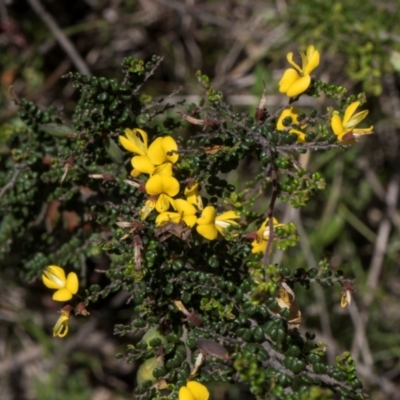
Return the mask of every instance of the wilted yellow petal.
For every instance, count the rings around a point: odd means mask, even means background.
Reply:
[[[68,332],[69,328],[68,327],[68,322],[70,313],[69,311],[61,310],[61,315],[53,328],[53,336],[56,337],[56,336],[62,338],[66,336]]]
[[[148,199],[143,207],[139,212],[139,213],[141,220],[145,220],[148,216],[152,210],[154,210],[156,203],[157,202],[153,199]]]

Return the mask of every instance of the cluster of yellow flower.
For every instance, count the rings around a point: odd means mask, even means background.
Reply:
[[[302,63],[301,67],[293,61],[293,52],[287,53],[287,59],[293,68],[290,68],[285,71],[279,83],[279,91],[292,98],[300,95],[306,91],[311,85],[311,72],[319,65],[320,59],[320,54],[311,44],[307,49],[306,53],[300,53]],[[368,111],[362,111],[355,114],[356,109],[360,106],[360,102],[357,101],[350,104],[346,109],[342,119],[336,110],[331,117],[331,127],[339,142],[347,144],[353,143],[361,136],[373,133],[373,126],[366,128],[355,128],[359,123],[366,118]],[[300,129],[304,130],[308,126],[298,119],[299,110],[294,107],[289,107],[282,111],[276,126],[278,130],[287,130],[282,121],[287,117],[291,117],[293,124],[299,125]],[[301,130],[289,128],[288,132],[298,136],[297,142],[301,143],[305,143],[305,134]]]
[[[136,154],[131,160],[133,168],[131,175],[136,178],[142,173],[150,175],[143,188],[149,196],[140,212],[142,220],[146,219],[150,212],[155,209],[159,214],[156,218],[156,226],[161,226],[168,222],[179,223],[184,222],[190,229],[197,224],[196,231],[208,240],[215,240],[219,233],[225,237],[227,227],[239,225],[235,220],[241,218],[233,210],[217,215],[215,207],[211,206],[204,207],[199,191],[198,183],[189,184],[184,191],[186,199],[174,198],[180,191],[180,183],[173,175],[173,166],[179,159],[177,142],[170,136],[156,138],[148,147],[148,136],[146,132],[140,129],[125,129],[125,136],[119,136],[120,143],[127,150]],[[201,216],[197,216],[201,210]]]
[[[182,223],[191,228],[197,224],[196,230],[200,235],[209,240],[215,240],[219,234],[226,236],[228,227],[238,226],[236,220],[241,217],[234,211],[228,211],[218,215],[214,206],[203,207],[203,202],[199,192],[199,183],[189,184],[184,191],[186,199],[174,198],[180,191],[180,183],[173,175],[173,166],[179,159],[177,142],[170,136],[156,138],[148,147],[148,136],[146,132],[138,128],[133,130],[126,128],[124,136],[119,136],[120,143],[127,150],[136,154],[131,160],[133,168],[131,175],[137,177],[143,173],[148,174],[149,178],[144,187],[146,192],[149,196],[140,212],[142,220],[146,219],[150,212],[155,209],[159,213],[155,221],[158,227],[170,222],[177,223]],[[270,229],[268,225],[268,219],[266,219],[257,232],[252,243],[252,253],[265,252],[268,242]],[[273,219],[274,226],[283,226]],[[173,211],[168,211],[172,207]]]

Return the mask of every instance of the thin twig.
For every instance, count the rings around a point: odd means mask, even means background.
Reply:
[[[27,0],[30,5],[47,26],[54,36],[60,45],[68,55],[75,66],[80,73],[85,74],[91,76],[91,72],[83,59],[77,51],[75,47],[68,37],[67,37],[59,27],[53,17],[46,11],[42,5],[39,0]]]
[[[313,253],[309,241],[303,225],[299,209],[294,211],[293,220],[297,226],[297,230],[299,235],[301,248],[305,258],[309,267],[318,269],[319,267]],[[329,314],[326,303],[324,293],[320,286],[313,285],[314,292],[317,300],[318,306],[318,311],[321,325],[322,333],[331,341],[335,340],[333,338]],[[334,349],[328,346],[328,359],[330,363],[333,363],[335,358]]]
[[[9,190],[13,187],[17,179],[17,178],[23,167],[21,168],[16,167],[16,168],[12,177],[8,183],[0,189],[0,198]]]

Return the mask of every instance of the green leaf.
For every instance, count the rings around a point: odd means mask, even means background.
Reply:
[[[46,124],[40,125],[40,128],[47,133],[53,136],[61,138],[73,138],[77,137],[77,133],[73,131],[70,127],[61,124],[55,123],[48,123],[50,124]]]

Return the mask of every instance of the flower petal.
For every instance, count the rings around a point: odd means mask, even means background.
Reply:
[[[196,208],[191,204],[187,201],[183,199],[177,199],[173,202],[175,203],[175,208],[177,211],[186,215],[195,215],[196,213]]]
[[[301,78],[301,77],[298,72],[294,69],[289,68],[285,71],[279,83],[279,89],[280,93],[286,93],[289,89],[297,80]]]
[[[168,194],[170,197],[174,196],[178,193],[180,189],[180,185],[178,181],[173,177],[161,175],[152,175],[146,183],[145,188],[147,194],[152,195],[158,195],[162,193]]]
[[[140,173],[152,174],[155,168],[154,164],[150,161],[149,157],[145,155],[138,155],[140,156],[136,156],[131,159],[131,165],[133,166],[134,170],[139,172]]]
[[[145,185],[145,189],[147,194],[152,195],[158,195],[162,193],[163,191],[163,177],[160,175],[152,175],[148,180]]]
[[[198,382],[194,381],[189,381],[186,386],[194,396],[196,400],[208,400],[209,398],[209,392],[207,388],[205,386]]]
[[[169,176],[173,176],[172,163],[168,162],[165,163],[160,165],[154,168],[153,175],[160,175]]]
[[[175,163],[177,162],[179,158],[179,154],[174,152],[169,155],[168,153],[172,151],[176,151],[178,150],[178,146],[175,140],[170,136],[167,136],[162,139],[162,146],[165,154],[167,158],[171,163]]]
[[[315,50],[314,46],[310,45],[307,49],[306,60],[307,60],[306,65],[303,69],[304,75],[309,75],[316,68],[317,68],[320,62],[320,53],[316,50]]]
[[[191,228],[196,224],[197,220],[197,219],[196,215],[183,215],[183,217],[182,218],[186,225]]]
[[[135,169],[133,169],[130,174],[132,177],[137,178],[139,175],[140,177],[141,172]]]
[[[347,128],[347,125],[352,118],[353,115],[357,108],[359,107],[360,103],[361,102],[357,101],[352,103],[346,108],[345,113],[342,122],[344,127]]]
[[[169,176],[162,176],[163,178],[163,192],[167,194],[172,197],[177,195],[180,189],[180,185],[178,181],[173,177]]]
[[[288,133],[295,134],[298,136],[297,142],[302,143],[306,142],[305,141],[305,133],[295,129],[292,129],[288,131],[290,132]]]
[[[256,240],[251,243],[252,247],[252,253],[256,253],[260,252],[264,253],[267,247],[267,241],[263,240],[259,241]]]
[[[295,70],[296,71],[300,74],[304,73],[303,72],[299,65],[293,61],[293,52],[289,52],[287,55],[287,61],[288,61],[290,65],[292,65]]]
[[[179,400],[198,400],[193,396],[192,392],[186,387],[184,386],[180,388],[179,393]]]
[[[52,265],[47,267],[42,276],[42,279],[45,286],[51,289],[60,289],[65,287],[66,278],[64,269],[58,266]]]
[[[168,222],[180,223],[181,221],[181,216],[179,213],[173,212],[161,212],[156,218],[155,223],[156,221],[156,226],[161,226]]]
[[[156,202],[152,197],[145,202],[145,204],[139,212],[139,213],[141,220],[145,220],[147,218],[151,211],[153,211],[155,207],[156,203]]]
[[[126,130],[125,128],[125,134],[127,138],[131,144],[130,147],[135,150],[129,150],[141,155],[146,155],[148,146],[148,136],[146,132],[141,129],[137,128],[132,130],[127,128]]]
[[[365,119],[369,112],[367,111],[369,110],[365,110],[363,111],[356,113],[358,114],[353,115],[351,119],[347,122],[346,127],[346,129],[350,129],[355,127],[356,126],[364,119]]]
[[[283,120],[287,117],[291,117],[292,119],[292,123],[294,124],[298,124],[298,117],[299,111],[298,109],[294,107],[290,107],[283,110],[277,122],[276,127],[279,130],[284,130],[288,127],[283,126]]]
[[[197,225],[196,229],[199,234],[205,238],[209,240],[214,240],[216,239],[218,235],[218,231],[215,225],[210,223],[211,224],[207,224]]]
[[[370,128],[365,128],[353,129],[352,132],[354,136],[354,137],[358,138],[365,135],[373,134],[373,126],[368,127]]]
[[[66,336],[68,332],[69,328],[68,327],[68,322],[70,314],[70,312],[69,311],[61,310],[61,315],[53,328],[53,336],[56,337],[56,336],[62,338]]]
[[[235,213],[235,211],[230,210],[219,215],[214,219],[217,221],[224,221],[232,219],[238,219],[241,217]],[[231,223],[236,224],[236,222],[232,221],[231,222]]]
[[[160,137],[158,137],[153,141],[149,147],[147,154],[149,158],[154,165],[160,165],[168,161],[168,159],[162,145],[163,141],[164,138]]]
[[[66,284],[65,288],[73,295],[77,293],[79,288],[79,283],[77,275],[75,272],[70,272],[67,277]]]
[[[339,136],[343,134],[345,131],[344,127],[343,126],[342,121],[339,115],[337,114],[333,114],[331,120],[331,126],[333,131],[335,135]]]
[[[199,225],[214,224],[216,213],[216,211],[214,207],[212,206],[208,206],[204,208],[201,215],[197,220],[197,224]]]
[[[185,195],[188,202],[195,205],[199,210],[203,210],[203,204],[201,196],[199,194],[199,184],[197,183],[192,183],[187,186],[184,191],[184,195]]]
[[[304,75],[306,76],[301,77],[292,84],[288,89],[286,93],[287,96],[291,97],[295,97],[301,94],[307,90],[311,83],[311,77],[308,75]]]
[[[62,289],[60,289],[55,292],[52,297],[54,301],[64,302],[69,300],[72,298],[72,294],[71,293],[68,289],[64,288]]]
[[[160,194],[156,202],[155,207],[157,211],[161,213],[167,211],[170,207],[171,203],[173,206],[174,201],[168,195],[164,194]]]

